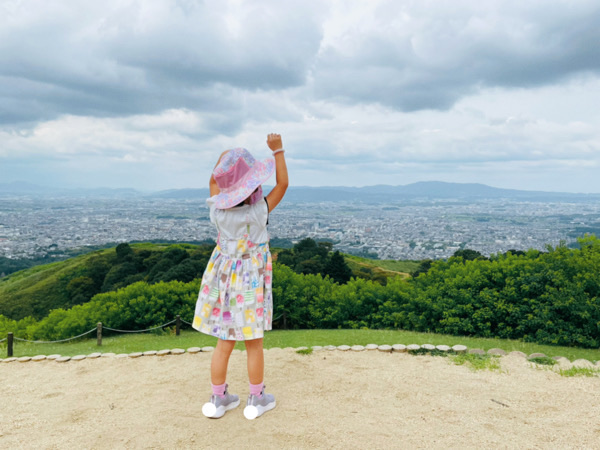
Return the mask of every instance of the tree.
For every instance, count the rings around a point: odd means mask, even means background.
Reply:
[[[117,245],[116,250],[117,257],[119,261],[124,261],[128,259],[129,257],[133,256],[133,251],[129,245],[130,244],[124,243],[122,243]]]
[[[93,279],[85,276],[81,276],[73,279],[69,282],[66,289],[69,294],[71,301],[72,305],[84,303],[90,300],[95,294],[99,292],[97,288]]]
[[[104,258],[100,256],[94,256],[88,264],[87,274],[94,282],[97,291],[100,291],[103,284],[105,278],[111,267],[108,261]]]
[[[189,258],[189,255],[187,251],[181,248],[177,247],[173,247],[164,252],[162,258],[170,260],[174,264],[178,264],[185,259]]]
[[[411,273],[411,277],[415,278],[419,276],[422,273],[427,273],[431,267],[433,260],[429,259],[428,259],[421,261],[421,262],[418,267],[415,271]]]
[[[184,260],[179,264],[171,268],[161,276],[161,280],[166,282],[176,280],[184,282],[189,282],[202,275],[205,265],[203,265],[199,262],[188,258]]]
[[[462,257],[464,261],[467,261],[479,259],[488,259],[484,256],[478,251],[470,249],[461,249],[454,252],[453,257]]]
[[[131,262],[124,262],[124,263],[115,265],[110,269],[105,278],[102,287],[102,292],[111,291],[125,286],[126,284],[124,281],[126,278],[132,275],[136,275],[137,271],[135,265]]]
[[[310,238],[305,238],[300,241],[293,246],[293,249],[295,253],[313,253],[317,247],[317,242]]]
[[[329,258],[324,268],[324,273],[329,276],[336,282],[342,284],[347,282],[351,279],[352,273],[343,256],[339,251],[335,251]]]
[[[302,274],[319,274],[324,272],[325,264],[323,260],[319,255],[315,255],[315,256],[309,259],[302,259],[296,264],[294,268],[295,272]]]
[[[296,259],[294,254],[292,250],[284,250],[277,253],[277,262],[281,264],[285,265],[293,269],[296,265]]]

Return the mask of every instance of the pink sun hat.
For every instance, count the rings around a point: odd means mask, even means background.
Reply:
[[[256,160],[249,151],[243,148],[234,148],[226,153],[213,171],[213,176],[221,192],[214,197],[215,207],[219,209],[228,209],[238,204],[247,198],[273,174],[275,165],[274,159],[268,158],[261,162]]]

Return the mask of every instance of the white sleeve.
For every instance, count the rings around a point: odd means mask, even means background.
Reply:
[[[264,198],[252,205],[252,209],[256,222],[262,226],[266,226],[268,219],[268,213],[269,215],[267,203]]]
[[[215,212],[216,208],[215,204],[216,200],[216,196],[212,196],[206,200],[206,202],[209,208],[209,215],[211,223],[215,224]]]

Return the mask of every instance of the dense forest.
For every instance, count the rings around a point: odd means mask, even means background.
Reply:
[[[471,253],[458,254],[445,261],[433,261],[406,280],[400,277],[389,278],[385,284],[368,279],[352,277],[349,281],[337,281],[333,274],[309,272],[302,254],[319,263],[324,272],[336,255],[328,246],[307,242],[282,253],[274,267],[275,328],[391,328],[462,335],[519,339],[540,343],[599,348],[600,339],[600,240],[592,235],[579,240],[580,248],[572,249],[565,246],[549,247],[547,252],[532,250],[484,257]],[[81,273],[80,277],[88,277],[101,292],[79,305],[54,309],[44,318],[27,317],[17,320],[0,316],[0,335],[12,330],[19,336],[40,339],[58,339],[76,335],[93,328],[99,320],[111,327],[123,329],[141,329],[165,323],[179,314],[186,320],[191,320],[200,282],[196,275],[201,273],[210,248],[179,249],[171,248],[153,256],[125,245],[116,248],[101,284],[91,273]],[[164,258],[179,262],[166,270],[152,269]],[[79,280],[77,286],[92,286]],[[151,257],[155,264],[143,264]],[[86,299],[91,289],[81,296]]]

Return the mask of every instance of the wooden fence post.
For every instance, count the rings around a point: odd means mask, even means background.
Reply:
[[[176,315],[176,336],[179,336],[180,334],[180,328],[181,324],[180,315]]]
[[[102,345],[102,324],[103,323],[99,322],[97,324],[97,345],[100,346]]]
[[[12,357],[13,355],[13,333],[11,332],[9,332],[7,336],[7,357]]]

